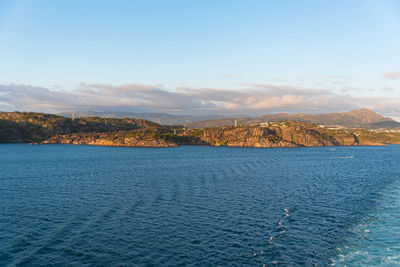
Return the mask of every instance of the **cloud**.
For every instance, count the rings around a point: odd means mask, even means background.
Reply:
[[[400,70],[398,71],[392,72],[388,72],[384,74],[384,78],[387,79],[394,79],[392,80],[400,79]]]
[[[323,112],[346,111],[361,108],[369,108],[381,113],[395,116],[400,114],[400,99],[387,97],[356,97],[348,95],[346,91],[338,93],[328,89],[315,89],[292,86],[284,86],[269,84],[246,84],[243,89],[237,90],[222,88],[201,88],[181,87],[169,90],[160,85],[129,84],[118,86],[99,84],[83,84],[78,88],[70,92],[24,85],[0,85],[0,108],[8,110],[23,110],[47,112],[76,111],[121,111],[144,112],[158,112],[176,114],[195,114],[199,115],[214,114],[252,114],[256,115],[273,112]]]
[[[391,92],[395,91],[393,87],[387,86],[383,88],[383,91],[387,92]]]

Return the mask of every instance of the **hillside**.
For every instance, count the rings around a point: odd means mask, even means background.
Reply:
[[[233,126],[236,120],[237,125],[249,125],[257,123],[289,120],[291,121],[306,122],[324,125],[336,125],[359,126],[364,126],[371,125],[375,123],[392,122],[392,125],[398,123],[393,120],[385,117],[377,113],[367,109],[360,109],[347,112],[339,113],[315,114],[316,115],[303,113],[291,114],[284,113],[272,114],[267,114],[254,118],[233,118],[210,120],[188,124],[187,126],[191,128],[220,127],[218,126]]]
[[[91,117],[72,119],[50,114],[13,112],[9,113],[0,113],[0,143],[7,143],[24,142],[50,144],[66,144],[114,146],[149,147],[167,147],[183,145],[239,146],[243,147],[296,147],[319,146],[365,145],[379,145],[400,143],[400,133],[388,133],[363,130],[351,130],[325,127],[310,123],[286,121],[240,126],[236,127],[232,126],[198,129],[188,129],[180,127],[163,126],[155,123],[139,119],[122,119]]]
[[[51,114],[36,113],[30,112],[7,112],[5,113],[0,113],[0,142],[40,142],[53,136],[58,135],[74,133],[111,132],[135,130],[145,128],[147,129],[154,128],[158,129],[163,127],[155,123],[139,119],[119,119],[92,117],[74,119],[67,118]]]
[[[370,131],[361,130],[333,129],[323,127],[310,123],[283,121],[267,125],[237,126],[239,127],[230,126],[200,129],[190,129],[183,133],[184,136],[191,137],[190,141],[196,140],[195,144],[206,144],[216,146],[233,146],[256,147],[303,147],[326,146],[343,146],[366,145],[373,145],[396,144],[400,143],[400,133],[378,133]]]
[[[201,129],[188,129],[180,128],[174,130],[146,129],[142,129],[130,131],[122,131],[111,133],[76,133],[64,135],[57,135],[42,142],[47,144],[52,143],[87,145],[113,146],[152,147],[167,147],[183,145],[237,146],[240,147],[303,147],[326,146],[346,146],[369,145],[400,144],[400,133],[388,133],[359,130],[350,131],[345,129],[334,129],[324,128],[314,124],[308,123],[284,121],[266,127],[262,125],[245,126],[231,127],[233,126]]]

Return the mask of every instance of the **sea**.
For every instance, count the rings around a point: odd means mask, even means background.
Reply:
[[[171,148],[143,148],[55,145],[0,144],[0,266],[400,266],[400,145],[372,146],[297,148],[254,148],[191,146]]]

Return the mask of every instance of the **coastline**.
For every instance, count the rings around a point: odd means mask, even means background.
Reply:
[[[183,145],[200,145],[238,147],[259,147],[263,148],[284,147],[311,147],[334,146],[352,146],[367,145],[378,146],[388,144],[400,144],[400,132],[371,131],[363,129],[327,126],[304,122],[292,121],[282,121],[271,123],[262,123],[250,125],[225,126],[206,128],[186,128],[182,126],[167,126],[144,120],[127,118],[121,119],[90,117],[72,119],[50,114],[36,113],[0,113],[0,143],[13,143],[20,142],[24,143],[89,145],[104,146],[127,147],[175,147]]]
[[[270,147],[262,146],[254,146],[246,145],[242,146],[238,145],[222,145],[200,144],[183,144],[175,145],[177,144],[163,145],[140,145],[118,144],[106,144],[84,143],[61,143],[45,142],[39,143],[17,142],[12,142],[8,143],[0,143],[0,144],[26,144],[34,146],[39,145],[64,145],[85,146],[89,146],[112,147],[121,147],[144,148],[175,148],[185,146],[200,146],[219,147],[223,147],[246,148],[304,148],[327,147],[378,147],[392,145],[400,145],[396,143],[390,144],[392,143],[382,144],[368,144],[359,145],[361,144],[347,145],[327,145],[305,146],[268,146]]]

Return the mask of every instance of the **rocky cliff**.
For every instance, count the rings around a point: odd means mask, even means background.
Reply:
[[[224,127],[209,128],[198,130],[193,128],[182,133],[183,136],[190,137],[196,137],[197,142],[194,144],[207,144],[215,146],[232,146],[255,147],[300,147],[323,146],[341,146],[364,145],[383,145],[387,143],[400,143],[400,134],[395,134],[389,137],[386,133],[379,136],[375,133],[359,130],[331,129],[318,126],[310,123],[306,123],[285,121],[273,124],[269,126],[262,126],[258,125],[254,126]]]
[[[64,135],[57,135],[46,140],[41,143],[46,144],[64,144],[85,145],[108,146],[115,146],[138,147],[175,147],[179,145],[170,139],[168,135],[155,131],[150,131],[134,130],[132,131],[122,131],[107,133],[79,133]]]

